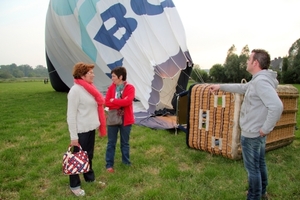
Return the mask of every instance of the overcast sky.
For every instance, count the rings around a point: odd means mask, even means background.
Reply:
[[[299,12],[300,4],[300,0],[223,0],[211,0],[207,1],[191,0],[172,0],[176,6],[184,26],[186,34],[188,48],[195,64],[199,64],[202,69],[207,69],[211,67],[215,64],[223,64],[225,60],[228,49],[234,44],[237,49],[237,54],[240,54],[241,49],[247,44],[250,50],[257,48],[263,48],[269,51],[271,58],[286,56],[290,47],[296,40],[300,38],[300,17]],[[46,66],[45,51],[45,19],[49,1],[47,0],[1,0],[0,3],[0,65],[5,65],[14,63],[18,65],[24,64],[28,64],[33,67],[40,65]]]

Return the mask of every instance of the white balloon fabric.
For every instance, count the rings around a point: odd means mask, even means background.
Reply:
[[[107,87],[111,84],[110,73],[112,69],[118,66],[124,66],[127,70],[127,81],[136,87],[136,98],[141,106],[135,106],[134,112],[152,114],[157,110],[166,108],[173,109],[172,102],[177,87],[181,87],[178,82],[183,70],[188,66],[192,66],[192,60],[187,49],[184,29],[178,13],[172,0],[50,0],[46,21],[46,29],[45,34],[47,65],[50,75],[50,82],[56,91],[64,90],[59,86],[64,85],[70,88],[73,84],[72,70],[75,63],[79,62],[94,63],[95,78],[94,83],[99,90],[105,93]]]

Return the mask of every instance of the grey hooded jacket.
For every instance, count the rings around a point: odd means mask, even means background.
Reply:
[[[220,84],[220,90],[236,93],[244,94],[244,99],[241,107],[240,116],[240,120],[241,134],[246,137],[253,138],[260,136],[259,129],[265,134],[269,134],[273,129],[277,122],[280,118],[283,110],[283,104],[276,91],[278,84],[277,78],[277,73],[271,70],[261,70],[252,77],[251,81],[245,84]]]

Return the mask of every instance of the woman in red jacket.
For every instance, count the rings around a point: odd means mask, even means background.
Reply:
[[[125,67],[116,67],[111,72],[112,78],[112,83],[108,89],[105,100],[105,104],[110,110],[117,109],[123,109],[124,113],[123,118],[123,125],[108,125],[107,133],[108,139],[106,151],[106,168],[108,172],[113,173],[114,171],[114,162],[115,150],[118,137],[118,133],[120,130],[120,142],[122,157],[122,163],[129,165],[131,164],[130,159],[130,148],[129,141],[132,124],[134,124],[133,106],[133,102],[135,95],[135,90],[134,86],[126,82],[127,74]]]

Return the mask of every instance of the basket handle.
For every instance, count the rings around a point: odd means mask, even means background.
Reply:
[[[241,83],[247,83],[247,81],[244,77],[241,81]]]

